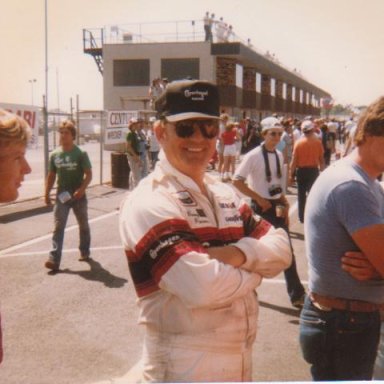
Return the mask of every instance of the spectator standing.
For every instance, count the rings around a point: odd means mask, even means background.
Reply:
[[[155,78],[152,82],[150,88],[149,87],[148,93],[150,101],[150,105],[152,109],[154,109],[155,101],[162,93],[164,89],[162,85],[162,80],[159,78]]]
[[[267,117],[261,123],[264,142],[258,147],[246,154],[237,169],[233,180],[233,184],[239,191],[252,199],[252,207],[255,213],[259,215],[269,222],[277,228],[283,228],[289,236],[289,226],[288,222],[289,208],[289,204],[284,193],[284,181],[282,173],[283,157],[280,151],[276,149],[281,137],[283,133],[283,127],[277,118],[271,117]],[[284,271],[287,289],[290,300],[294,307],[301,308],[304,302],[305,290],[298,275],[292,244],[291,243],[292,259],[292,263],[290,267]]]
[[[221,176],[221,181],[230,181],[234,173],[235,170],[236,152],[237,154],[236,141],[240,140],[240,136],[236,128],[236,124],[233,122],[228,122],[225,131],[222,133],[220,138],[224,147],[223,154],[224,160],[223,173]]]
[[[222,43],[225,42],[225,35],[227,26],[223,19],[223,17],[220,17],[216,24],[216,35],[217,41],[218,43]]]
[[[140,180],[148,175],[148,150],[149,146],[146,133],[145,134],[144,127],[144,123],[142,119],[138,119],[137,139],[138,141],[137,146],[140,158]]]
[[[31,129],[25,120],[0,108],[0,203],[7,203],[16,200],[19,194],[18,189],[23,181],[25,175],[30,173],[31,169],[25,157],[27,144],[31,136]],[[1,315],[0,317],[0,364],[3,359],[3,347],[2,338]]]
[[[336,151],[336,145],[337,133],[339,129],[340,124],[335,120],[337,119],[330,119],[332,120],[327,123],[328,129],[329,145],[332,145],[331,149],[331,153],[335,153]]]
[[[298,191],[298,213],[300,222],[304,223],[304,212],[307,196],[320,171],[324,169],[324,150],[321,142],[317,137],[314,131],[314,123],[306,119],[301,125],[301,129],[305,137],[300,138],[294,145],[292,160],[290,167],[289,184],[291,184],[295,176],[295,172],[297,168],[296,176]]]
[[[384,247],[384,192],[376,179],[384,170],[384,96],[369,106],[359,120],[356,137],[356,147],[350,156],[336,162],[322,173],[315,183],[309,195],[306,209],[304,226],[307,255],[309,262],[309,294],[301,313],[300,326],[300,343],[304,358],[310,364],[313,379],[320,381],[354,381],[371,380],[380,334],[380,312],[384,307],[384,264],[382,255]],[[366,260],[371,268],[364,268]],[[365,258],[360,258],[361,251]]]
[[[216,147],[217,154],[218,158],[218,172],[221,177],[223,177],[224,161],[224,154],[223,156],[224,146],[222,139],[221,141],[221,136],[224,131],[225,133],[227,123],[229,119],[229,115],[225,113],[224,113],[220,115],[219,126],[219,137],[217,138]]]
[[[248,126],[245,138],[244,137],[243,148],[244,153],[247,153],[258,146],[259,146],[262,140],[259,130],[257,121],[253,123],[249,123]]]
[[[160,146],[154,132],[154,126],[160,122],[156,122],[155,118],[151,118],[150,121],[151,125],[149,130],[148,133],[149,151],[150,163],[152,171],[155,167],[155,165],[158,160],[158,155],[160,150]]]
[[[206,12],[206,13],[203,20],[204,26],[205,37],[205,41],[212,41],[211,39],[212,33],[211,28],[212,24],[211,23],[211,19],[209,13],[210,12]]]
[[[302,134],[299,120],[295,118],[293,124],[293,129],[292,134],[293,140],[293,144],[301,138]]]
[[[322,133],[321,138],[322,143],[324,151],[324,156],[323,154],[324,160],[324,166],[327,167],[330,165],[331,158],[333,145],[333,138],[331,134],[330,136],[328,125],[323,122],[320,122],[320,128]]]
[[[223,41],[225,42],[229,42],[234,35],[233,29],[232,25],[226,25],[226,27],[223,34]]]
[[[135,118],[131,118],[129,122],[128,127],[129,131],[126,137],[126,147],[128,163],[130,168],[130,188],[135,188],[138,184],[142,177],[142,166],[143,166],[140,154],[139,139],[137,132],[139,128],[139,121]]]
[[[256,336],[258,305],[255,289],[261,282],[261,276],[272,277],[290,264],[289,242],[283,229],[275,229],[262,219],[255,220],[249,207],[241,202],[233,189],[210,177],[205,171],[215,149],[215,141],[218,135],[219,104],[218,89],[214,84],[201,81],[172,82],[156,104],[161,123],[154,128],[162,149],[162,153],[154,171],[125,199],[120,212],[120,231],[136,291],[139,298],[140,322],[145,328],[143,363],[143,380],[154,382],[212,382],[250,381],[252,377],[252,347]],[[203,96],[198,98],[188,97],[197,92]]]
[[[44,266],[56,273],[59,269],[61,261],[64,233],[69,213],[72,208],[79,226],[80,243],[79,246],[80,256],[79,261],[89,261],[90,257],[90,246],[91,238],[90,229],[88,221],[88,204],[86,194],[86,190],[92,179],[92,167],[87,152],[77,146],[74,142],[76,138],[76,128],[73,122],[69,120],[65,120],[59,125],[60,145],[50,154],[48,173],[45,186],[45,204],[52,205],[50,193],[57,180],[57,187],[54,210],[54,227],[52,239],[52,249]]]

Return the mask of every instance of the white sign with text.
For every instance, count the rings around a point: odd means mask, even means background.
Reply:
[[[128,134],[128,124],[131,118],[138,118],[138,111],[125,111],[119,110],[117,111],[108,111],[106,131],[105,132],[105,144],[114,144],[125,143],[127,132]]]
[[[32,130],[32,134],[31,139],[28,145],[29,148],[37,148],[38,146],[39,129],[40,115],[40,108],[38,107],[26,105],[18,104],[4,103],[0,103],[0,108],[4,109],[15,114],[20,116],[25,119],[30,126]]]

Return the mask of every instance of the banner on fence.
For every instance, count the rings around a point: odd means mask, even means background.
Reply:
[[[138,111],[125,111],[119,110],[117,111],[108,111],[107,122],[105,133],[105,144],[117,144],[125,142],[128,131],[128,124],[131,118],[138,118]]]
[[[0,103],[0,108],[4,109],[15,114],[20,116],[25,119],[30,126],[32,130],[32,134],[31,139],[28,145],[29,148],[37,149],[38,145],[39,132],[40,114],[40,108],[38,107],[26,105],[18,104],[4,103]]]

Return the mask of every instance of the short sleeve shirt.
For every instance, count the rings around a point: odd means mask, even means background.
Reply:
[[[139,143],[137,133],[132,131],[129,131],[126,137],[126,141],[130,143],[132,148],[135,152],[137,154],[139,154]]]
[[[75,145],[71,151],[67,152],[63,151],[61,147],[54,150],[51,154],[49,164],[49,171],[55,172],[57,176],[58,192],[67,191],[73,194],[81,185],[84,178],[84,171],[91,168],[91,164],[87,152]]]
[[[360,300],[380,303],[384,302],[384,280],[359,282],[341,269],[341,258],[345,252],[359,250],[352,238],[353,232],[377,224],[384,224],[384,192],[379,183],[368,176],[363,169],[351,160],[347,158],[337,162],[325,170],[315,182],[307,199],[304,224],[305,228],[306,251],[309,263],[310,270],[309,289],[319,294],[335,297]]]
[[[283,190],[283,178],[278,176],[277,171],[276,157],[275,153],[268,152],[268,157],[271,173],[271,181],[267,182],[265,164],[261,145],[246,154],[240,164],[237,168],[233,179],[247,180],[249,187],[263,198],[268,199],[277,199],[282,195],[280,194],[271,197],[269,193],[269,188],[273,186],[280,186]],[[283,164],[283,157],[280,151],[276,150],[280,163],[281,168]]]

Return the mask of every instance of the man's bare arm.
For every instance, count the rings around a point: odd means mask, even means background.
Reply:
[[[361,269],[365,269],[365,272],[360,271],[360,275],[367,275],[372,274],[373,278],[384,278],[384,224],[377,224],[357,231],[352,234],[352,238],[371,265],[374,269],[370,269],[369,265],[361,258],[355,256],[354,258],[349,257],[349,269],[356,266]],[[349,272],[347,263],[343,268]],[[377,275],[373,272],[376,271]]]

